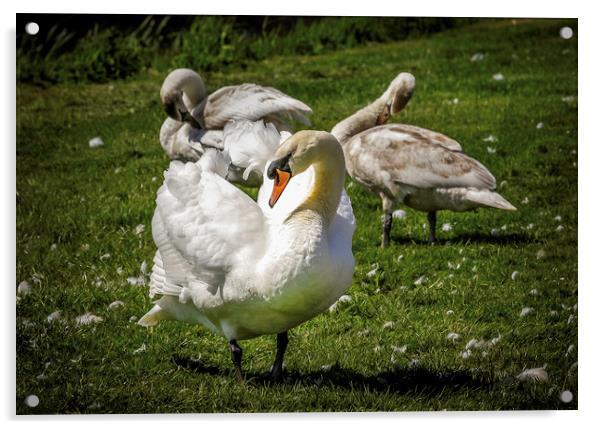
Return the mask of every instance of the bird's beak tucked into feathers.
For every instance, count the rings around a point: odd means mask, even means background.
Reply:
[[[388,120],[392,113],[391,108],[392,110],[391,103],[387,103],[385,107],[378,116],[376,122],[376,126],[382,125],[386,123],[387,123]]]

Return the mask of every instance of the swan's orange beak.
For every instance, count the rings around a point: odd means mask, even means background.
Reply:
[[[274,179],[274,184],[271,196],[269,200],[269,205],[271,209],[274,206],[287,185],[291,177],[291,173],[287,171],[279,170],[281,169],[275,169],[276,175]]]

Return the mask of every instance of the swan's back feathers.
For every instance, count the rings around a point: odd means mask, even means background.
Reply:
[[[462,152],[463,150],[461,145],[455,140],[443,134],[416,126],[405,124],[396,124],[392,123],[386,126],[393,130],[404,133],[417,140],[427,141],[433,144],[437,144],[444,147],[449,150],[457,152]]]
[[[289,96],[274,88],[261,86],[254,84],[246,83],[241,85],[223,87],[209,95],[204,111],[205,126],[209,129],[218,129],[223,128],[228,120],[237,120],[244,119],[255,121],[263,118],[272,119],[279,123],[286,124],[296,121],[307,125],[311,124],[308,117],[312,112],[311,108],[302,102]]]
[[[369,129],[353,137],[345,146],[346,162],[352,176],[369,186],[390,187],[392,183],[425,189],[464,187],[493,190],[496,185],[495,177],[479,162],[461,152],[451,150],[426,138],[421,134],[412,132],[405,126],[401,127],[395,123]]]
[[[218,157],[206,155],[197,163],[182,163],[174,160],[165,174],[165,181],[157,193],[157,207],[153,225],[153,237],[158,247],[161,263],[155,262],[153,273],[163,285],[163,293],[174,294],[173,285],[182,286],[194,275],[195,282],[210,284],[214,287],[220,287],[232,267],[248,264],[262,255],[264,250],[266,233],[266,227],[263,214],[253,200],[240,190],[223,179],[221,175],[223,168]],[[212,169],[218,169],[217,175]]]
[[[254,122],[244,120],[239,121],[230,121],[225,125],[223,134],[224,138],[224,150],[228,153],[232,163],[237,166],[244,169],[243,179],[247,180],[249,175],[252,170],[256,170],[262,175],[266,163],[272,156],[279,145],[281,136],[274,125],[270,123],[265,123],[261,120]]]

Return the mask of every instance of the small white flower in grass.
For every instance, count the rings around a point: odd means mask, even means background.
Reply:
[[[482,61],[484,58],[484,54],[480,52],[474,53],[470,60],[471,62],[475,62]]]
[[[488,146],[487,148],[487,152],[491,154],[495,154],[497,150],[496,148]]]
[[[511,279],[514,281],[518,278],[519,272],[517,271],[513,271],[511,275]]]
[[[145,229],[145,225],[144,224],[140,224],[136,226],[134,231],[136,235],[139,235],[143,233]]]
[[[60,319],[61,317],[61,311],[57,310],[58,311],[55,311],[46,317],[48,322],[53,322]]]
[[[117,267],[116,272],[119,275],[123,274],[124,271],[122,267]]]
[[[533,223],[529,223],[525,228],[528,230],[529,230],[533,229],[534,225]]]
[[[106,253],[104,254],[100,257],[100,261],[101,260],[103,261],[108,259],[112,256],[111,255],[110,253]]]
[[[534,309],[531,307],[525,307],[521,310],[520,315],[520,317],[524,317],[534,312]]]
[[[544,123],[543,122],[539,122],[538,124],[537,122],[536,128],[538,129],[542,129],[544,127]]]
[[[563,225],[558,225],[556,229],[557,232],[558,230],[558,232],[563,230],[564,229]]]
[[[326,364],[321,366],[321,370],[327,372],[331,370],[333,366],[333,364]]]
[[[465,350],[469,350],[475,348],[479,342],[478,340],[473,338],[474,339],[469,340],[465,347]]]
[[[414,281],[414,285],[418,286],[422,284],[425,281],[426,277],[425,275],[422,275]]]
[[[81,246],[81,250],[84,251],[88,251],[90,247],[90,245],[86,243],[85,243]]]
[[[118,167],[114,169],[114,174],[119,174],[123,169],[120,167]]]
[[[142,274],[146,274],[147,273],[148,265],[146,261],[147,260],[144,260],[141,265],[140,270]]]
[[[452,310],[447,310],[446,313],[446,315],[450,315],[454,314],[454,311]]]
[[[378,345],[374,347],[373,351],[376,353],[380,352],[381,348],[382,347]]]
[[[395,219],[402,219],[406,217],[407,215],[407,213],[403,210],[400,209],[396,210],[392,213],[392,217]]]
[[[378,270],[378,268],[374,268],[374,269],[370,271],[365,275],[370,278],[371,277],[375,276],[377,274]]]
[[[496,142],[498,140],[496,136],[492,135],[490,135],[483,139],[484,142]]]
[[[400,347],[396,346],[391,346],[393,351],[393,353],[397,353],[402,354],[406,352],[407,350],[407,345],[404,345]]]
[[[501,73],[497,73],[492,76],[493,80],[497,81],[501,81],[505,79],[504,75]]]
[[[23,296],[28,294],[31,293],[32,289],[30,283],[26,281],[23,281],[19,283],[17,290],[17,294]]]
[[[76,317],[76,324],[81,325],[86,325],[99,323],[103,321],[104,320],[102,317],[95,315],[91,313],[86,313],[84,314]]]
[[[460,354],[460,356],[464,359],[466,359],[470,357],[472,353],[471,350],[463,350]]]
[[[92,148],[96,148],[104,145],[104,144],[103,140],[99,137],[93,137],[89,142],[89,147]]]
[[[452,332],[450,332],[446,337],[446,339],[450,341],[455,343],[456,342],[460,339],[460,335],[456,333]]]
[[[143,343],[140,347],[133,351],[133,354],[137,354],[142,353],[145,351],[146,351],[146,345]]]
[[[129,277],[128,276],[127,281],[129,284],[134,286],[139,285],[144,285],[145,283],[145,279],[142,277]]]
[[[113,302],[107,307],[111,310],[114,310],[118,308],[123,306],[125,302],[118,300]]]
[[[136,322],[138,321],[138,317],[133,315],[133,317],[132,315],[129,319],[130,322]]]
[[[560,400],[564,403],[568,403],[572,401],[573,399],[573,393],[568,390],[564,390],[564,391],[560,393]]]
[[[529,203],[529,199],[530,198],[526,197],[522,200],[522,204],[527,204]]]
[[[50,250],[53,251],[55,251],[57,249],[57,245],[58,244],[54,243],[50,246]]]
[[[405,257],[403,256],[405,255],[401,254],[397,257],[397,261],[399,262]]]
[[[491,235],[494,236],[498,236],[499,234],[499,230],[497,228],[493,228],[492,230],[491,228]]]
[[[507,227],[506,225],[502,225],[502,227],[500,228],[502,231],[506,231]]]
[[[534,289],[536,288],[529,290],[529,294],[533,296],[538,296],[539,294],[539,293],[538,289]]]
[[[342,295],[338,300],[338,302],[344,303],[348,303],[352,301],[352,297],[348,295]]]
[[[156,182],[157,181],[157,177],[153,176],[151,179],[152,182]]]
[[[449,223],[445,223],[441,226],[441,230],[444,231],[451,231],[453,230],[453,226]]]
[[[545,257],[546,255],[546,253],[544,249],[539,249],[536,254],[536,259],[541,259]]]
[[[522,382],[548,383],[549,377],[547,372],[543,366],[539,368],[534,368],[525,370],[516,377]]]
[[[549,313],[550,316],[555,318],[559,316],[559,315],[558,311],[554,310],[551,310]]]
[[[28,395],[25,399],[25,404],[29,407],[36,407],[39,405],[40,401],[39,397],[37,395],[31,394],[33,395]]]
[[[383,329],[392,329],[394,326],[394,322],[392,321],[388,321],[383,324]]]
[[[558,215],[554,217],[554,220],[558,222],[560,222],[562,219],[563,218],[559,215]]]

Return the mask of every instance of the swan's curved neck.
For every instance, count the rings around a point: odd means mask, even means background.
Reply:
[[[339,144],[337,150],[325,156],[321,159],[313,163],[314,171],[314,179],[312,187],[307,197],[291,214],[288,219],[292,221],[299,221],[306,222],[315,219],[321,220],[326,227],[330,224],[336,214],[345,180],[345,166],[343,154]]]
[[[204,83],[201,77],[194,71],[186,69],[180,69],[171,73],[165,80],[161,89],[161,95],[176,91],[182,91],[184,103],[190,112],[206,98],[206,91]]]
[[[359,110],[354,114],[341,121],[334,126],[331,132],[343,146],[353,136],[365,130],[376,126],[378,117],[385,108],[386,106],[386,102],[384,98],[380,97],[369,105]]]

